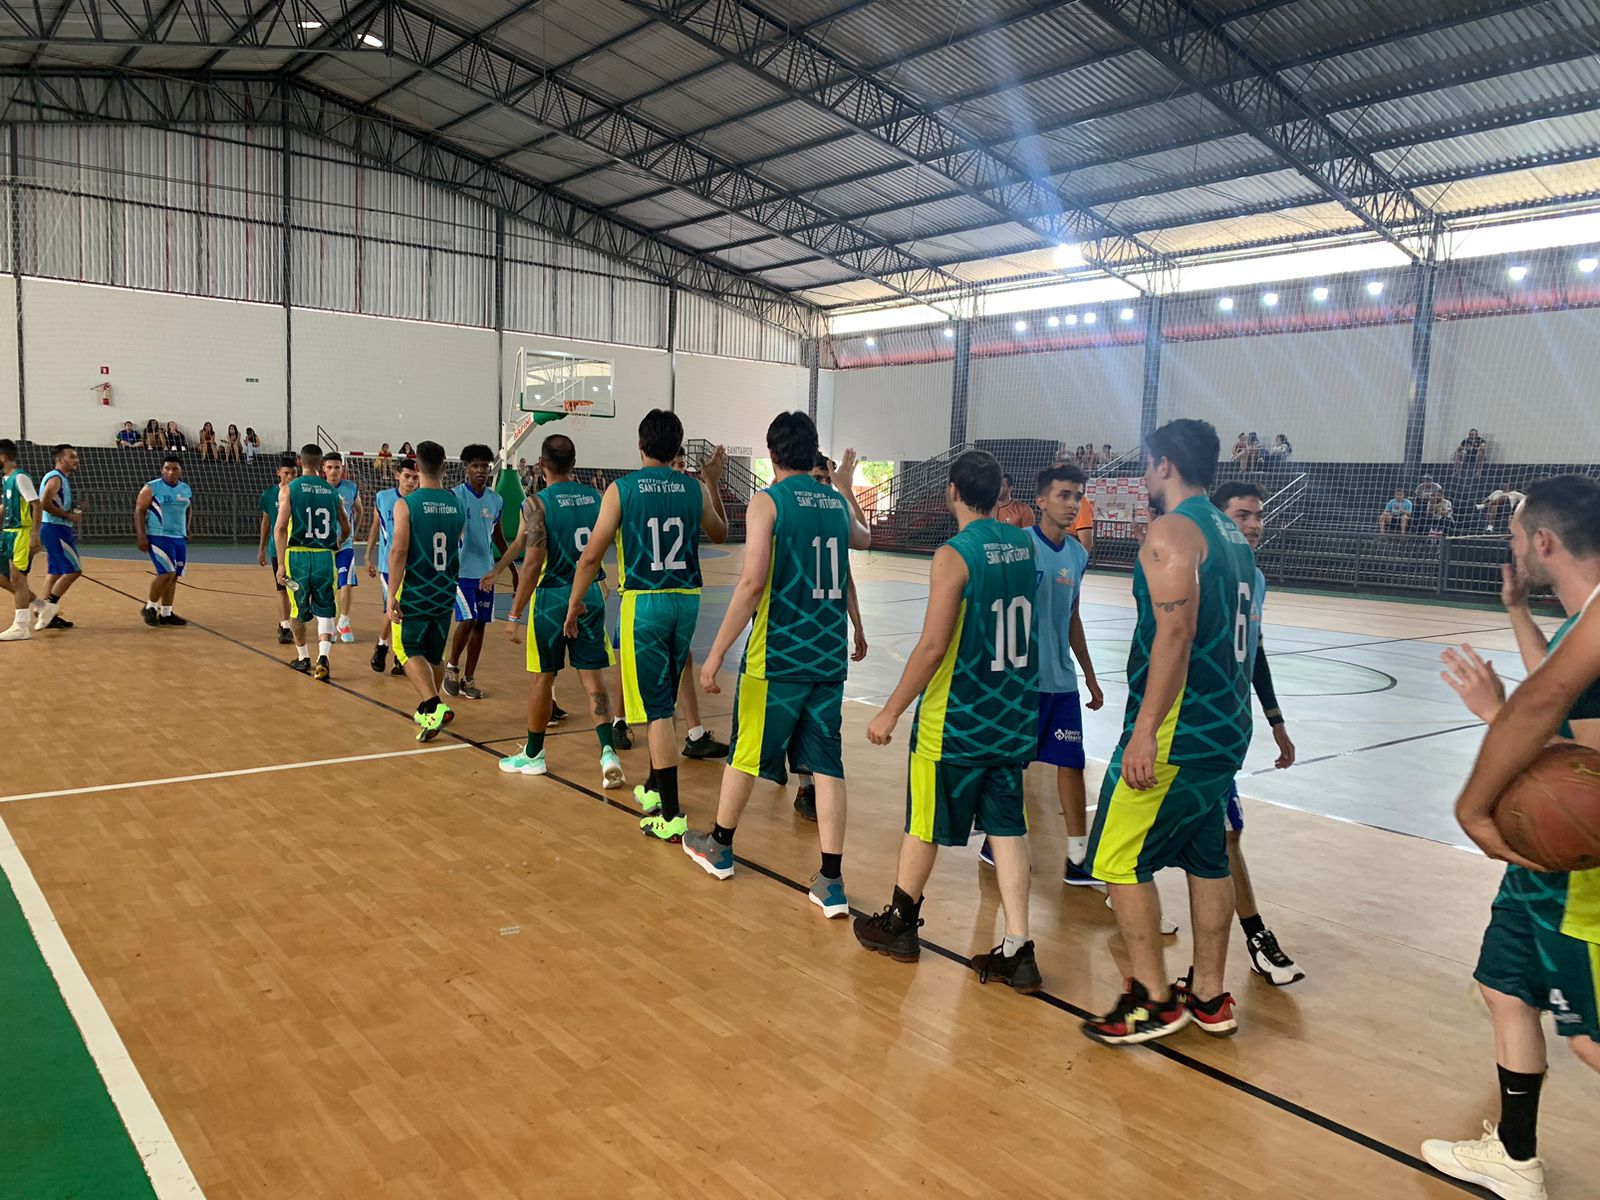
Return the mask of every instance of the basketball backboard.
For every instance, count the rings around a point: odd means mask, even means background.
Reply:
[[[568,417],[587,418],[614,418],[615,408],[613,363],[608,360],[556,351],[523,347],[518,353],[517,386],[517,407],[521,412],[534,414],[535,425]]]

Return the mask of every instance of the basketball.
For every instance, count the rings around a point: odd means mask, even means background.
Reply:
[[[1571,871],[1600,867],[1600,752],[1572,742],[1546,747],[1528,769],[1515,778],[1498,799],[1494,811],[1495,822],[1505,840],[1518,853],[1552,871]]]

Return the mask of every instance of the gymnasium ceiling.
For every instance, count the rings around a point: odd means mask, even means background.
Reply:
[[[1011,279],[1083,275],[1058,248],[1072,246],[1090,265],[1128,276],[1219,253],[1343,236],[1389,239],[1416,254],[1432,229],[1494,213],[1564,210],[1600,198],[1600,0],[520,0],[318,0],[75,0],[0,5],[0,74],[108,77],[226,88],[260,78],[290,83],[442,142],[492,169],[801,302],[829,310]]]

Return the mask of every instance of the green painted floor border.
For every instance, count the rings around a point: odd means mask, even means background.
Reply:
[[[8,878],[0,871],[0,1199],[13,1200],[154,1200],[155,1194],[144,1166],[25,918]]]

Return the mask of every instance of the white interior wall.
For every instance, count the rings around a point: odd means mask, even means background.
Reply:
[[[15,439],[19,436],[21,427],[21,397],[18,381],[17,330],[14,318],[16,298],[16,281],[11,275],[2,275],[0,279],[0,435]]]
[[[498,400],[493,331],[295,308],[293,312],[293,421],[296,440],[310,440],[320,424],[342,449],[375,453],[386,440],[396,451],[405,441],[436,440],[453,456],[468,442],[499,443]]]
[[[808,408],[808,371],[798,366],[680,353],[676,357],[676,410],[685,425],[686,436],[723,444],[736,456],[766,457],[766,429],[778,413]]]
[[[1600,405],[1595,388],[1600,378],[1600,309],[1459,319],[1438,323],[1434,326],[1425,455],[1431,462],[1448,459],[1469,428],[1476,427],[1490,442],[1490,461],[1588,463],[1600,460]]]
[[[1255,431],[1268,446],[1279,432],[1287,435],[1300,461],[1398,461],[1402,456],[1409,391],[1410,325],[1398,325],[1244,337],[1232,339],[1166,343],[1161,360],[1159,419],[1163,422],[1180,417],[1203,418],[1216,426],[1225,456],[1240,431]]]
[[[828,370],[818,370],[817,410],[815,420],[818,430],[820,446],[836,459],[838,457],[832,450],[834,443],[834,422],[836,378],[839,372]]]
[[[638,464],[638,422],[651,409],[668,407],[671,399],[671,360],[667,352],[601,343],[577,342],[535,334],[507,332],[505,336],[501,368],[508,413],[515,403],[517,352],[524,347],[532,351],[541,349],[610,360],[613,365],[613,393],[616,414],[613,419],[589,418],[580,432],[568,419],[546,425],[547,432],[561,431],[574,437],[580,465],[607,467],[626,467]],[[519,452],[519,457],[535,460],[541,435],[532,433]]]
[[[1075,445],[1091,441],[1098,446],[1108,442],[1119,452],[1138,442],[1143,372],[1143,345],[973,358],[969,380],[969,439],[1039,437]]]
[[[854,447],[862,460],[914,461],[930,458],[948,449],[953,365],[950,361],[921,364],[850,369],[833,372],[833,414],[830,446],[836,457],[847,447]]]
[[[122,422],[130,419],[141,429],[148,417],[176,421],[193,442],[202,423],[209,419],[222,437],[229,423],[255,427],[265,449],[281,448],[285,440],[285,322],[281,307],[32,279],[23,280],[23,350],[29,439],[39,442],[71,441],[88,445],[112,445]],[[103,407],[94,388],[107,380],[113,384],[113,407]],[[0,357],[4,356],[5,337],[11,339],[11,376],[15,376],[15,333],[0,334]]]

